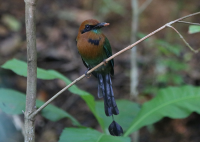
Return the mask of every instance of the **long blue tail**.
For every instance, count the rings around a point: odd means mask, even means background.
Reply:
[[[97,74],[98,80],[99,81],[98,84],[98,96],[99,98],[103,97],[104,98],[104,102],[105,114],[108,116],[110,116],[114,114],[116,115],[119,114],[119,111],[116,103],[114,98],[114,94],[113,92],[111,79],[110,74],[103,75],[101,74]]]

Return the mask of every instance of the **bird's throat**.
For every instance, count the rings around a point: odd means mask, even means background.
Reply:
[[[101,34],[101,29],[93,29],[92,32],[94,32],[96,34]]]

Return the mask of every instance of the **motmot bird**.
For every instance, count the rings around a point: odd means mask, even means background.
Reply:
[[[94,67],[103,61],[104,61],[105,64],[94,71],[92,73],[98,80],[98,96],[99,98],[103,97],[104,99],[104,104],[105,114],[108,116],[118,115],[119,111],[116,103],[114,97],[113,89],[112,88],[111,75],[114,75],[114,61],[113,59],[105,63],[105,59],[111,56],[112,56],[112,50],[109,41],[106,36],[102,33],[101,28],[102,28],[109,25],[109,23],[101,22],[101,23],[98,21],[93,19],[89,19],[89,20],[84,21],[81,25],[79,29],[77,38],[76,39],[77,43],[78,51],[80,54],[83,62],[85,66],[89,69],[93,68]],[[123,134],[123,130],[121,126],[116,122],[115,123],[114,118],[113,116],[113,121],[109,126],[109,130],[110,134],[116,136],[120,136]]]
[[[89,19],[89,20],[84,21],[81,25],[79,29],[77,38],[76,38],[78,50],[81,56],[83,62],[85,66],[89,69],[93,68],[94,67],[109,57],[112,56],[112,50],[109,41],[105,35],[102,32],[101,28],[102,28],[109,25],[109,23],[101,22],[101,23],[98,21],[93,19]],[[98,96],[99,98],[103,97],[104,99],[104,104],[105,114],[108,116],[115,114],[115,115],[119,114],[119,111],[116,103],[114,97],[113,89],[112,88],[111,75],[114,75],[114,61],[113,59],[108,62],[91,73],[98,79]]]

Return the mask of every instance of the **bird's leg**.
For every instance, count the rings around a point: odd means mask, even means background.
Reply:
[[[103,60],[104,66],[106,66],[106,65],[108,62],[107,63],[106,59]]]
[[[92,77],[91,76],[91,74],[87,74],[87,73],[90,69],[91,68],[87,68],[87,70],[85,72],[85,76],[88,78]]]

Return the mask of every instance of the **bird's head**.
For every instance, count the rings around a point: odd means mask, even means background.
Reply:
[[[79,31],[82,35],[83,34],[87,32],[91,31],[95,33],[99,33],[101,28],[109,25],[109,23],[103,22],[99,22],[98,20],[92,19],[88,19],[90,20],[85,20],[81,25],[79,29]]]

